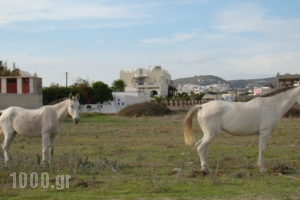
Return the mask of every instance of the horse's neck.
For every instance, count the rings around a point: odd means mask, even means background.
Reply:
[[[59,121],[63,121],[66,117],[68,113],[68,106],[69,100],[65,100],[61,102],[51,106],[54,111],[55,109],[56,114],[57,112],[57,116],[59,120]]]
[[[277,101],[278,103],[278,108],[282,116],[297,102],[296,97],[297,94],[295,89],[292,89],[286,92],[281,93],[275,96],[274,97],[274,101]]]

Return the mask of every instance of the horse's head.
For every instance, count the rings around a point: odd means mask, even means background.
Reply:
[[[72,118],[74,123],[77,124],[79,122],[80,118],[79,114],[80,112],[80,111],[79,94],[78,94],[75,96],[70,95],[69,97],[70,99],[70,103],[68,107],[68,112],[69,114]]]

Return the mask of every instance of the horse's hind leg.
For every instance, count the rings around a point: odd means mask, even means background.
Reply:
[[[16,134],[15,132],[11,132],[7,133],[8,132],[4,133],[5,136],[4,141],[2,145],[3,150],[4,154],[4,166],[7,166],[8,161],[11,160],[11,156],[9,152],[9,149],[14,138]]]
[[[209,169],[207,159],[207,154],[208,146],[213,139],[215,138],[215,134],[210,134],[204,133],[204,135],[202,139],[195,144],[197,150],[200,158],[201,166],[201,171],[202,171],[204,175],[208,173]]]

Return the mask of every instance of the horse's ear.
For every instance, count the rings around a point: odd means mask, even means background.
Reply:
[[[69,99],[71,99],[72,101],[73,97],[71,92],[69,95]]]
[[[80,96],[80,95],[81,94],[77,93],[75,98],[78,100],[79,100]]]

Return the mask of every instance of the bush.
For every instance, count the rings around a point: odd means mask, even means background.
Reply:
[[[171,110],[169,110],[165,104],[152,102],[142,102],[144,103],[139,103],[128,106],[121,110],[118,114],[120,116],[136,117],[145,116],[161,116],[171,114]]]

